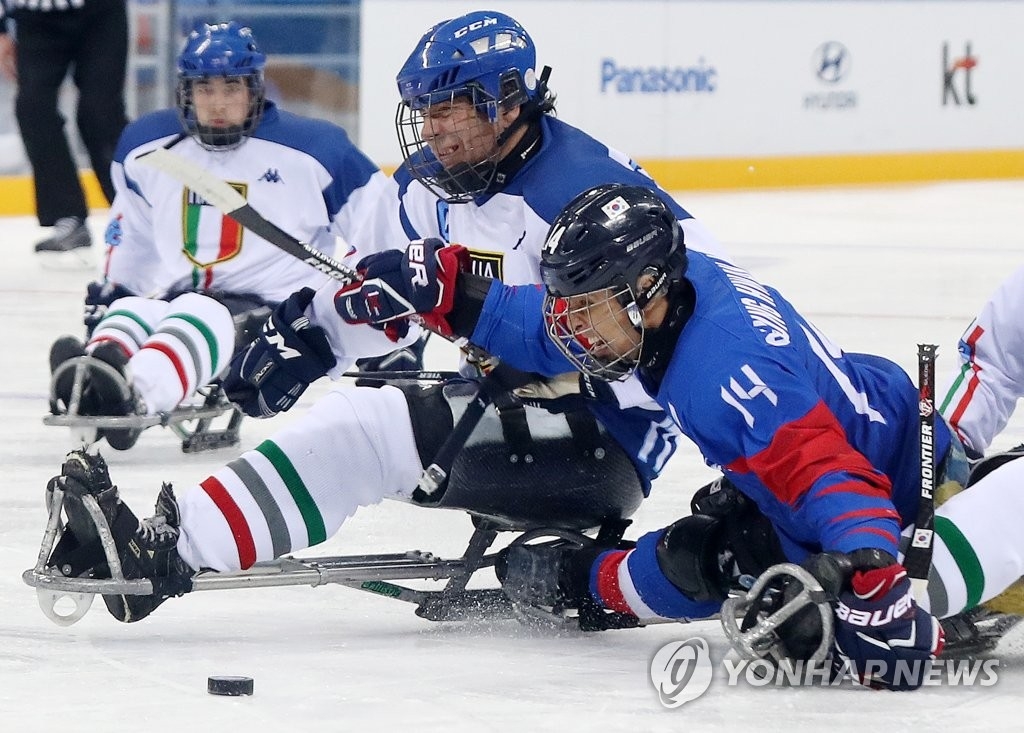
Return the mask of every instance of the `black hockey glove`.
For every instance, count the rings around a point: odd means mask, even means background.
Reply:
[[[835,606],[835,647],[840,657],[849,660],[862,683],[876,689],[909,690],[919,688],[926,678],[926,662],[937,657],[941,653],[944,643],[944,633],[937,619],[916,604],[907,570],[886,552],[861,550],[850,555],[852,573]]]
[[[87,284],[87,291],[84,301],[83,322],[86,328],[86,334],[91,335],[97,325],[106,314],[111,304],[120,298],[136,295],[120,284],[107,282],[103,283],[94,281]]]
[[[249,416],[260,418],[273,416],[292,407],[311,382],[324,376],[336,361],[323,329],[310,323],[304,312],[316,292],[310,288],[303,288],[278,305],[255,340],[233,358],[227,375],[221,383],[228,399],[237,404]]]
[[[585,409],[587,401],[597,401],[617,404],[617,399],[608,382],[580,373],[572,372],[549,378],[539,379],[514,388],[513,392],[523,403],[557,414]]]
[[[425,327],[446,337],[452,337],[452,329],[446,318],[454,306],[456,277],[469,268],[469,252],[462,245],[448,245],[439,238],[412,241],[405,251],[388,250],[368,256],[356,266],[363,279],[340,291],[335,298],[335,308],[346,322],[376,324],[395,342],[407,335],[409,317],[417,314]]]

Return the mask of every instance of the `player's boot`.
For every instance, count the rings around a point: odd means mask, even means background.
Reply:
[[[51,413],[56,415],[68,413],[74,384],[75,373],[79,366],[75,360],[86,355],[83,342],[74,336],[64,336],[59,338],[52,344],[49,355],[50,370],[52,377],[50,401]],[[79,405],[79,411],[83,408],[82,402],[87,402],[87,390],[83,388],[82,401]]]
[[[165,483],[158,496],[155,516],[140,522],[128,506],[121,501],[117,488],[111,482],[105,461],[98,455],[91,455],[82,450],[69,453],[60,475],[51,481],[64,490],[63,510],[67,518],[66,533],[47,564],[68,573],[100,579],[111,578],[111,571],[102,550],[99,527],[86,506],[86,497],[94,498],[109,529],[124,580],[149,579],[153,585],[153,595],[123,595],[103,594],[109,612],[121,622],[134,622],[147,616],[167,598],[180,595],[191,590],[191,578],[194,573],[181,559],[176,550],[180,517],[177,504],[170,486]],[[102,558],[90,568],[82,568],[82,557]]]
[[[495,568],[504,592],[514,604],[521,607],[550,608],[554,615],[562,615],[568,608],[578,612],[579,627],[585,631],[592,631],[634,627],[639,624],[635,615],[606,611],[592,596],[589,589],[590,572],[598,556],[610,548],[581,535],[571,541],[531,545],[525,544],[513,544],[504,551]]]
[[[112,369],[92,368],[90,375],[89,393],[96,406],[88,414],[111,416],[127,416],[144,412],[127,376],[128,357],[116,343],[105,342],[98,345],[91,353],[92,357],[112,367]],[[142,432],[142,428],[103,428],[100,433],[114,450],[127,450],[134,446]]]

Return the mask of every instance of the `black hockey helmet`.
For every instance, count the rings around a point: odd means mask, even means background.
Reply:
[[[549,335],[566,355],[583,371],[605,379],[618,379],[631,372],[642,345],[644,309],[652,298],[668,291],[669,286],[683,278],[687,264],[683,234],[675,215],[653,189],[623,184],[605,184],[585,191],[570,202],[553,222],[542,252],[540,267],[542,280],[547,289],[545,308]],[[642,337],[634,352],[612,359],[595,355],[586,339],[580,339],[572,332],[567,315],[571,308],[566,299],[607,290],[626,312],[632,325]],[[637,284],[643,275],[650,276],[650,284],[639,291]]]
[[[682,233],[675,216],[657,193],[647,188],[622,184],[605,184],[585,191],[570,202],[553,222],[543,249],[540,268],[543,283],[551,294],[562,297],[625,285],[634,289],[640,274],[653,269],[672,279],[679,279],[685,274],[686,258]]]

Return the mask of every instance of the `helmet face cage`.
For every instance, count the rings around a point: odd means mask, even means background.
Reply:
[[[495,180],[501,155],[499,113],[508,100],[491,100],[479,87],[471,86],[464,89],[435,93],[422,105],[399,104],[395,122],[400,148],[413,177],[420,181],[438,197],[454,203],[468,201],[489,189]],[[435,128],[436,121],[426,112],[437,107],[456,105],[467,101],[473,111],[461,123],[453,122],[444,123],[444,128]],[[468,159],[447,167],[439,161],[424,134],[437,145],[446,146],[454,142],[463,148]]]
[[[608,288],[584,294],[563,297],[547,293],[544,303],[544,316],[547,335],[575,367],[587,375],[608,381],[620,380],[632,374],[636,367],[644,343],[645,331],[632,289],[624,285],[617,288]],[[612,348],[603,337],[610,334],[625,337],[623,342],[631,345],[627,348]]]
[[[253,134],[262,116],[265,104],[265,88],[263,72],[266,57],[259,50],[250,29],[242,27],[234,22],[203,26],[190,34],[177,62],[178,70],[177,101],[178,114],[185,131],[194,137],[200,145],[211,150],[227,150],[240,146],[245,138]],[[213,77],[240,79],[245,83],[249,93],[249,107],[242,124],[223,127],[215,127],[199,124],[194,101],[194,87],[196,82],[208,80]]]
[[[489,189],[496,181],[502,141],[501,111],[523,104],[536,96],[538,88],[535,72],[535,50],[531,39],[519,23],[503,13],[478,11],[438,24],[424,35],[398,74],[397,81],[402,100],[396,114],[395,124],[400,148],[412,175],[441,198],[453,202],[467,201]],[[466,101],[474,113],[455,129],[449,124],[435,131],[444,133],[436,138],[431,111],[442,105],[463,105]],[[439,146],[449,147],[455,145],[462,146],[459,162],[445,165],[438,158]]]

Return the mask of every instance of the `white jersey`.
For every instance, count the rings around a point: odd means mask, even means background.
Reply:
[[[604,183],[625,183],[657,189],[682,223],[686,247],[727,259],[720,244],[710,233],[652,180],[650,176],[627,156],[603,144],[578,129],[549,115],[541,118],[541,147],[505,184],[499,193],[482,196],[467,203],[449,204],[438,199],[436,195],[412,177],[406,165],[399,168],[393,178],[392,195],[380,198],[372,221],[366,224],[374,232],[368,238],[378,246],[404,249],[410,240],[433,237],[468,247],[474,273],[514,285],[540,283],[540,253],[553,220],[570,201],[585,190]],[[340,363],[330,375],[337,378],[352,362],[352,355],[364,356],[363,351],[383,348],[387,345],[371,333],[346,327],[333,310],[333,290],[329,287],[319,294],[313,306],[313,319],[328,330]]]
[[[1024,395],[1024,319],[1024,266],[1001,284],[976,318],[968,327],[959,341],[958,348],[961,365],[940,406],[940,411],[956,431],[970,453],[980,456],[1007,424],[1019,398]]]
[[[152,113],[130,124],[122,134],[111,170],[116,193],[105,238],[109,248],[102,274],[139,295],[159,298],[179,291],[220,292],[254,295],[269,303],[278,303],[303,286],[320,287],[327,277],[242,227],[170,176],[138,161],[137,155],[173,141],[182,130],[174,109]],[[173,152],[197,164],[236,188],[260,214],[294,237],[343,259],[361,238],[362,215],[356,213],[391,186],[382,172],[352,144],[340,126],[283,112],[269,102],[254,135],[232,151],[207,151],[191,136],[172,145]],[[335,248],[335,237],[342,237],[344,251]],[[362,255],[374,244],[363,242]]]

